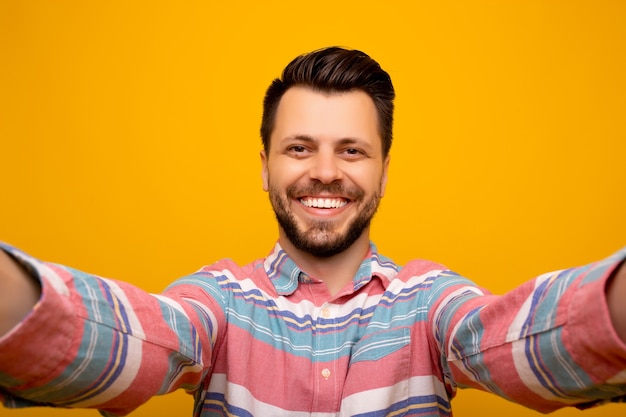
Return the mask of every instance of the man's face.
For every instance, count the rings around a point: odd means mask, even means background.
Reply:
[[[262,173],[264,190],[269,191],[270,200],[280,226],[280,241],[283,245],[290,242],[295,248],[318,257],[328,257],[339,253],[351,246],[357,240],[367,243],[369,239],[369,225],[384,192],[387,176],[388,158],[383,158],[375,105],[367,94],[360,91],[326,94],[302,87],[295,87],[288,90],[281,99],[276,115],[274,131],[271,136],[269,153],[261,152],[263,167]]]

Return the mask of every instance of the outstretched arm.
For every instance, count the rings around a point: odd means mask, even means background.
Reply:
[[[543,274],[501,296],[487,296],[473,295],[470,284],[464,293],[458,287],[452,290],[457,296],[432,297],[445,303],[431,308],[433,323],[442,323],[438,335],[443,335],[441,345],[454,382],[459,386],[478,388],[493,392],[518,403],[545,413],[567,406],[586,407],[607,402],[626,402],[626,278],[626,247],[607,258],[590,264]],[[449,277],[443,276],[441,289],[455,282]]]
[[[626,262],[624,262],[616,271],[607,285],[607,298],[609,310],[613,324],[617,333],[624,342],[626,342]]]
[[[32,309],[39,299],[41,288],[37,281],[32,277],[15,261],[8,255],[4,251],[0,250],[0,337],[4,335],[22,320]]]
[[[42,262],[16,249],[0,244],[0,333],[0,388],[0,402],[9,407],[52,405],[63,407],[96,408],[117,415],[125,415],[155,395],[164,394],[180,388],[193,390],[200,386],[212,362],[213,347],[219,338],[216,330],[225,328],[225,319],[221,305],[205,291],[197,291],[194,284],[201,279],[191,278],[193,284],[181,285],[178,291],[170,291],[170,295],[152,295],[126,282],[108,279],[57,264]],[[219,292],[219,284],[216,279],[212,286]]]

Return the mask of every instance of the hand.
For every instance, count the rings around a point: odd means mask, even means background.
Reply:
[[[37,280],[29,275],[23,267],[22,267],[6,253],[0,249],[0,337],[4,335],[19,323],[23,318],[27,316],[39,299],[41,292],[41,288]]]

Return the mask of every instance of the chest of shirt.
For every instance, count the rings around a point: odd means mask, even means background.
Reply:
[[[335,302],[328,302],[317,305],[309,299],[296,297],[280,297],[269,299],[256,292],[246,292],[235,292],[226,311],[227,327],[223,342],[216,349],[214,366],[207,392],[207,396],[231,395],[216,402],[233,403],[246,396],[252,403],[270,404],[281,409],[336,413],[361,405],[366,395],[367,411],[395,404],[399,398],[407,399],[412,396],[425,397],[419,401],[436,407],[435,393],[446,393],[434,362],[439,361],[428,330],[427,307],[415,295],[408,297],[406,293],[395,294],[391,292],[369,293],[365,291]],[[239,390],[247,392],[234,399],[231,394]],[[245,408],[258,407],[248,403]]]

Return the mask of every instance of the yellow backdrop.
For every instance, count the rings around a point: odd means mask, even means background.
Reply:
[[[225,256],[243,263],[267,254],[277,235],[273,214],[261,188],[258,132],[262,96],[267,85],[294,55],[324,46],[342,45],[367,51],[391,73],[398,93],[395,135],[388,191],[373,226],[373,236],[380,250],[400,263],[419,256],[442,262],[498,293],[542,272],[582,264],[609,254],[626,244],[626,123],[626,3],[620,0],[408,1],[178,1],[40,1],[0,0],[0,167],[3,187],[0,196],[0,238],[41,258],[128,281],[156,293],[174,279]],[[477,391],[461,391],[454,403],[456,416],[533,416],[538,414]],[[191,416],[191,399],[182,392],[150,401],[132,416]],[[97,412],[35,409],[13,412],[0,408],[0,416],[96,416]],[[587,417],[622,415],[625,407],[615,405],[581,414]],[[579,411],[564,410],[556,416],[579,416]]]

